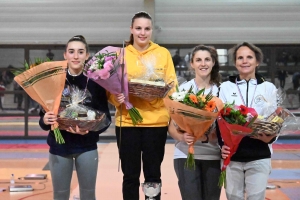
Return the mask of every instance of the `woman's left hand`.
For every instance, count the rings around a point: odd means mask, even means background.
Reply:
[[[77,126],[76,126],[75,130],[71,127],[68,128],[70,129],[66,130],[71,133],[76,134],[84,135],[88,133],[90,131],[86,130],[88,131],[80,131],[79,127]]]
[[[125,99],[125,97],[123,93],[118,94],[114,95],[115,100],[120,104],[124,103]]]

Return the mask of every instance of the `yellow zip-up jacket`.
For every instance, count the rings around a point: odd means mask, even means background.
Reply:
[[[172,58],[169,51],[165,48],[158,45],[150,41],[150,45],[148,49],[142,52],[137,51],[132,45],[128,45],[125,49],[125,62],[127,70],[127,76],[128,80],[135,77],[144,70],[142,70],[142,62],[139,61],[141,57],[147,58],[155,56],[155,71],[162,71],[164,80],[168,82],[174,81],[175,85],[177,84],[177,80]],[[167,126],[170,118],[167,110],[164,105],[163,99],[156,99],[150,102],[141,98],[129,95],[129,101],[140,113],[143,118],[143,122],[136,125],[136,127],[160,127]],[[108,93],[109,102],[116,106],[115,121],[115,126],[120,126],[120,111],[121,107],[112,94]],[[128,112],[123,103],[122,110],[122,126],[127,127],[134,126]],[[166,98],[175,91],[175,87],[172,88],[166,97]]]

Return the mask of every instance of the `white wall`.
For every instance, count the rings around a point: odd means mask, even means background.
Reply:
[[[155,0],[155,41],[161,44],[193,44],[197,43],[212,44],[231,44],[246,40],[258,44],[287,44],[300,43],[300,0]],[[120,44],[129,37],[129,28],[131,19],[134,13],[141,10],[146,10],[143,0],[0,0],[0,44],[63,44],[74,35],[81,34],[85,36],[89,44]]]
[[[192,44],[196,43],[215,44],[230,44],[245,41],[256,43],[266,44],[275,43],[279,44],[300,43],[300,0],[156,0],[156,25],[160,30],[156,35],[156,41],[159,43],[167,43]]]
[[[81,34],[85,36],[89,44],[117,44],[129,38],[129,29],[131,19],[134,13],[143,9],[143,0],[0,0],[0,44],[65,44],[73,35]]]

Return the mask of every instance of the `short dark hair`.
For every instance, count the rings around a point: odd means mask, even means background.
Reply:
[[[244,46],[247,47],[255,53],[256,60],[260,63],[264,62],[263,61],[263,54],[260,48],[256,46],[253,44],[247,42],[244,42],[240,43],[236,45],[229,50],[229,54],[232,55],[232,60],[234,64],[236,61],[236,53],[238,50],[240,48]]]
[[[85,38],[83,37],[85,36],[80,35],[76,35],[74,36],[70,39],[69,40],[66,45],[65,50],[66,52],[69,43],[74,41],[78,41],[83,43],[84,44],[86,48],[86,52],[88,53],[89,52],[89,48]]]
[[[149,19],[152,23],[152,19],[150,15],[150,14],[144,11],[140,11],[136,13],[132,18],[131,23],[131,27],[133,26],[135,19],[140,18],[144,18]],[[130,45],[129,44],[133,45],[134,39],[133,40],[133,36],[131,33],[129,40],[130,41],[126,41],[126,45]]]
[[[220,67],[218,59],[218,55],[216,49],[213,47],[211,46],[199,45],[195,47],[194,47],[191,53],[190,60],[191,63],[193,63],[194,55],[195,57],[196,52],[201,51],[205,51],[209,52],[212,59],[215,63],[213,67],[211,72],[211,76],[210,83],[213,83],[219,86],[221,81],[221,75],[219,73],[219,69]]]

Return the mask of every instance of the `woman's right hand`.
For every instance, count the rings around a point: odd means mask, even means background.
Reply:
[[[74,129],[71,127],[68,128],[67,131],[74,134],[78,134],[83,135],[88,134],[89,131],[85,130],[87,131],[81,131],[77,125],[76,126]]]
[[[223,145],[221,151],[221,155],[223,159],[226,159],[230,153],[230,147],[229,147],[225,145]]]
[[[123,93],[118,94],[114,95],[115,100],[120,104],[124,103],[125,99],[125,97]]]
[[[189,145],[193,144],[195,139],[196,138],[192,135],[186,132],[184,132],[183,135],[183,140]]]
[[[50,111],[46,112],[43,118],[43,122],[47,125],[52,125],[56,123],[57,117],[54,113],[53,111]]]

